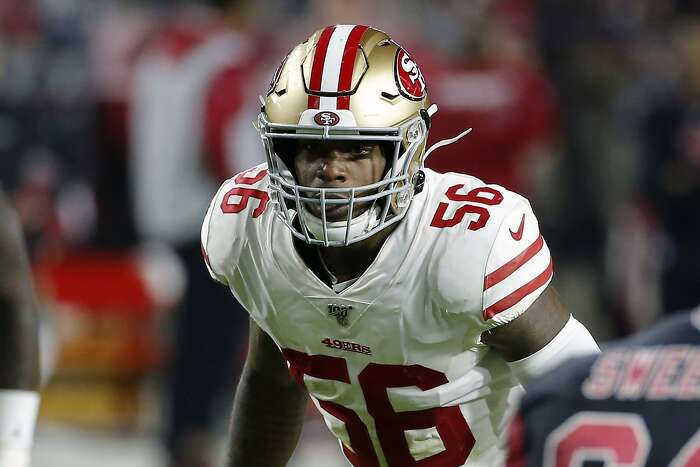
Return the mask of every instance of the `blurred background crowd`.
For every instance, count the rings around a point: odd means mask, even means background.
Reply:
[[[232,391],[245,347],[245,314],[224,289],[210,281],[200,257],[198,231],[206,206],[221,181],[265,159],[252,123],[273,71],[289,49],[313,31],[331,23],[367,23],[384,30],[410,51],[421,66],[431,98],[440,107],[431,131],[431,142],[454,136],[466,126],[475,130],[458,143],[432,154],[426,165],[437,170],[466,172],[529,196],[555,260],[555,284],[564,302],[601,342],[647,327],[662,314],[700,303],[700,6],[691,0],[470,0],[352,0],[212,0],[208,1],[122,0],[0,0],[0,182],[21,218],[44,307],[42,351],[45,386],[34,460],[35,467],[114,465],[200,467],[220,457]],[[312,415],[296,458],[297,465],[331,465],[337,453]]]

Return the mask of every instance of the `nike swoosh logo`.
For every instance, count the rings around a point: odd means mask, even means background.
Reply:
[[[522,239],[523,234],[524,230],[525,218],[525,214],[523,214],[521,222],[518,228],[515,232],[511,229],[509,229],[511,235],[514,240],[519,241]]]

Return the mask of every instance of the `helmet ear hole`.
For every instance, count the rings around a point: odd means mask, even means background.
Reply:
[[[400,144],[387,141],[379,143],[380,150],[386,161],[385,167],[382,176],[384,178],[391,169],[391,167],[393,160],[393,156],[395,149],[395,144]]]
[[[273,149],[275,153],[284,163],[294,176],[294,161],[297,150],[297,140],[289,138],[273,138],[272,143]]]

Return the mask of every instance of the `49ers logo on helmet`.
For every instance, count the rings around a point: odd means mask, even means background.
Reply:
[[[334,126],[338,124],[341,118],[335,113],[330,111],[323,111],[315,114],[314,119],[315,123],[322,126]]]
[[[406,97],[412,100],[420,100],[425,97],[426,87],[424,78],[416,63],[403,48],[399,48],[396,55],[394,71],[397,84],[399,91]]]

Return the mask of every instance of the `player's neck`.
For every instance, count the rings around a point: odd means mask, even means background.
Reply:
[[[385,241],[395,228],[395,224],[362,241],[343,247],[330,247],[326,248],[311,246],[301,242],[297,243],[297,249],[309,268],[319,277],[329,284],[332,279],[340,283],[354,279],[362,275],[375,259]]]
[[[332,273],[337,276],[339,281],[348,280],[359,276],[367,269],[377,256],[382,246],[395,227],[394,225],[380,231],[373,236],[359,242],[343,247],[337,247],[319,248],[319,252],[323,260]]]

